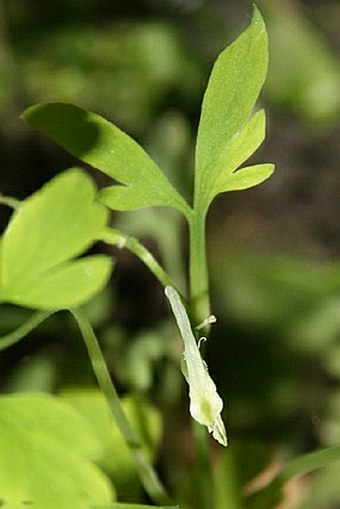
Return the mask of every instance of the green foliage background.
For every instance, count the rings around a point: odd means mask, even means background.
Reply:
[[[266,21],[270,43],[269,73],[261,101],[268,114],[268,140],[250,162],[275,161],[277,174],[259,188],[218,197],[208,216],[208,251],[211,273],[213,309],[218,318],[206,347],[210,371],[214,373],[227,403],[225,412],[231,441],[230,450],[220,456],[216,471],[216,487],[221,506],[265,467],[318,447],[339,444],[340,435],[340,312],[339,142],[340,82],[339,40],[340,12],[339,2],[265,1],[257,2]],[[248,1],[142,0],[135,2],[76,0],[42,2],[31,0],[2,0],[0,7],[0,192],[24,199],[50,178],[75,162],[69,155],[30,129],[18,118],[23,110],[34,103],[48,101],[69,102],[102,114],[138,140],[190,202],[193,161],[193,142],[197,128],[201,99],[214,58],[248,23],[252,5]],[[201,478],[192,463],[191,447],[172,446],[175,431],[180,443],[187,443],[187,417],[175,404],[182,392],[177,373],[178,348],[166,320],[167,310],[159,283],[129,253],[113,253],[119,258],[111,286],[87,306],[87,314],[99,333],[110,368],[122,390],[149,397],[165,416],[160,462],[171,487],[180,486],[180,498],[198,509],[204,502],[204,493],[190,489],[192,479]],[[0,379],[2,392],[29,391],[60,392],[71,386],[82,388],[94,384],[87,358],[72,323],[61,314],[30,335],[29,340],[0,355]],[[176,213],[147,209],[141,212],[114,216],[114,224],[142,239],[184,287],[185,235]],[[340,466],[337,461],[308,483],[313,487],[300,507],[323,509],[340,500],[338,482]],[[142,492],[127,463],[121,479],[117,481],[118,495],[135,503]],[[0,330],[3,335],[26,319],[26,310],[9,305],[0,307]],[[250,497],[243,503],[236,494],[234,507],[265,508],[265,502]],[[103,460],[105,470],[114,478],[114,463]],[[7,209],[1,208],[0,224],[3,229],[8,219]],[[100,186],[110,182],[93,172]],[[153,444],[160,430],[153,422]]]

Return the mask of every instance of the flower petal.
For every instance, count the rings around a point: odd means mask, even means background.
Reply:
[[[223,407],[223,402],[217,392],[216,386],[209,374],[207,366],[200,354],[199,347],[194,337],[189,319],[185,309],[178,294],[174,288],[167,286],[165,289],[165,293],[168,298],[184,343],[184,357],[182,363],[182,370],[189,386],[190,408],[190,412],[193,418],[200,424],[207,426],[208,430],[217,441],[222,445],[227,446],[227,438],[225,428],[220,414]]]

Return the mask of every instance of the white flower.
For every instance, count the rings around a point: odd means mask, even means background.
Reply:
[[[217,392],[215,384],[209,375],[207,367],[200,354],[198,346],[192,331],[189,319],[185,309],[177,292],[172,286],[165,287],[165,293],[169,301],[179,329],[184,342],[184,362],[183,371],[189,386],[190,408],[190,412],[193,418],[200,424],[207,426],[208,430],[217,441],[222,445],[227,446],[227,437],[225,427],[220,414],[223,407],[223,402]]]

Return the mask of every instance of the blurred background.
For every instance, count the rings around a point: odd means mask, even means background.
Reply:
[[[338,0],[257,0],[269,32],[270,58],[268,78],[260,100],[267,112],[268,138],[251,161],[276,163],[276,172],[271,179],[255,189],[222,195],[213,203],[208,220],[208,242],[213,310],[219,319],[206,346],[209,366],[227,403],[225,413],[241,486],[272,457],[280,458],[340,442],[340,23],[340,4]],[[201,101],[215,57],[250,23],[253,2],[245,0],[0,0],[0,192],[24,199],[54,175],[76,162],[42,135],[31,130],[20,118],[20,113],[33,103],[48,101],[69,102],[96,112],[117,124],[143,145],[190,201],[195,136],[198,125]],[[157,404],[166,393],[169,408],[182,388],[168,360],[177,358],[161,287],[132,255],[113,252],[118,260],[111,287],[88,306],[88,314],[98,330],[113,374],[122,390],[150,394]],[[56,391],[64,385],[88,383],[90,369],[75,329],[63,314],[39,328],[29,340],[3,353],[0,360],[0,382],[3,391],[38,389]],[[140,238],[159,257],[179,284],[185,287],[186,231],[179,218],[167,210],[157,209],[113,216],[113,224]],[[338,507],[340,464],[335,464],[317,479],[312,499],[305,503],[308,508]],[[19,324],[29,313],[13,306],[2,306],[0,313],[0,332],[4,334]],[[255,465],[243,465],[244,450],[254,450]],[[10,212],[1,207],[0,228],[5,228]],[[100,186],[106,183],[102,176],[90,169]]]

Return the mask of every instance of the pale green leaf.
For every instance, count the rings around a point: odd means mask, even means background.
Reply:
[[[107,221],[107,211],[104,206],[95,201],[95,187],[89,176],[80,169],[71,169],[60,174],[45,185],[38,191],[22,202],[20,206],[13,214],[3,235],[0,250],[1,275],[0,284],[0,300],[35,308],[53,308],[79,305],[101,289],[108,279],[111,269],[111,260],[106,256],[86,257],[72,264],[70,260],[86,251],[99,237]]]
[[[217,193],[225,192],[225,184],[229,179],[230,175],[253,154],[263,141],[265,137],[265,114],[264,110],[260,110],[248,121],[241,131],[238,132],[232,139],[220,156],[216,165],[215,178],[216,179],[212,187],[213,194],[212,199]]]
[[[119,499],[130,501],[139,499],[142,488],[131,453],[112,417],[104,396],[97,390],[85,390],[69,389],[62,393],[63,398],[76,409],[97,436],[101,446],[96,459],[97,463],[111,476],[114,481]],[[121,400],[124,411],[134,431],[144,446],[145,452],[151,461],[154,457],[154,453],[160,439],[161,429],[161,419],[155,408],[145,402],[130,397],[126,397]]]
[[[59,265],[54,269],[38,274],[36,278],[26,281],[26,286],[18,285],[10,296],[11,300],[20,305],[40,309],[56,309],[64,307],[73,307],[78,306],[89,299],[94,294],[100,291],[105,285],[110,277],[112,266],[112,262],[107,256],[101,255],[91,255],[75,261],[69,262]]]
[[[216,167],[210,173],[210,181],[201,192],[200,197],[201,201],[209,204],[217,194],[228,191],[228,187],[232,173],[243,163],[248,159],[261,144],[265,137],[265,114],[264,110],[260,110],[252,116],[250,120],[245,125],[229,142],[221,153],[216,163]]]
[[[262,164],[245,167],[233,173],[227,178],[225,180],[224,184],[223,191],[230,191],[243,190],[257,185],[261,183],[271,176],[274,170],[274,165],[269,163],[265,164]]]
[[[158,167],[140,146],[130,137],[114,125],[100,116],[69,104],[55,103],[34,105],[24,112],[23,117],[30,125],[42,131],[76,157],[113,178],[123,185],[116,187],[104,189],[101,194],[103,202],[112,209],[119,210],[127,210],[156,205],[169,206],[174,207],[186,216],[190,214],[190,208],[181,196],[170,183]]]
[[[223,168],[227,174],[236,169],[260,144],[264,135],[264,122],[263,113],[255,115],[246,126],[265,79],[268,59],[267,38],[265,27],[259,11],[255,8],[251,24],[238,38],[220,54],[213,68],[204,97],[196,147],[195,192],[195,205],[206,209],[211,199],[223,189],[221,182],[224,178],[222,174]],[[250,134],[249,145],[247,139],[245,134]],[[230,152],[230,164],[229,161],[229,148]]]
[[[65,403],[51,396],[40,394],[18,394],[0,397],[0,498],[2,505],[11,509],[23,509],[29,505],[37,509],[64,509],[68,507],[75,509],[88,509],[90,505],[108,505],[112,503],[113,495],[112,487],[105,475],[90,461],[96,453],[98,443],[96,437],[77,413]]]

